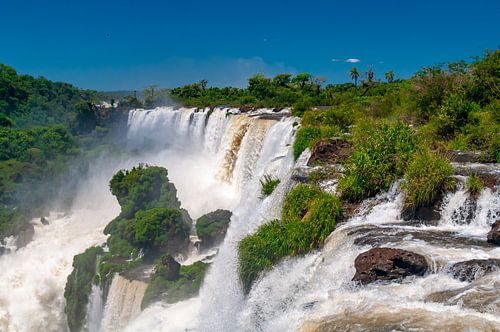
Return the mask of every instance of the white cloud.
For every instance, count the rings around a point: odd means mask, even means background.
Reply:
[[[339,62],[343,60],[341,59],[336,59],[334,58],[330,61],[335,62]]]
[[[345,62],[350,63],[357,63],[361,62],[361,60],[356,58],[349,58],[345,60]]]

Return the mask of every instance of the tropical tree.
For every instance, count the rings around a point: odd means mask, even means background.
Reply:
[[[385,73],[385,77],[388,83],[392,83],[394,79],[394,74],[392,70],[389,71]]]
[[[354,82],[355,86],[357,86],[357,81],[360,75],[360,74],[356,67],[353,67],[349,72],[349,74],[351,78]]]
[[[301,74],[297,74],[296,76],[292,78],[291,82],[297,84],[300,89],[303,90],[306,85],[306,84],[310,82],[311,76],[309,73],[299,73]]]
[[[283,73],[284,74],[280,74],[276,75],[273,79],[273,82],[275,85],[284,87],[288,85],[290,82],[291,74]]]

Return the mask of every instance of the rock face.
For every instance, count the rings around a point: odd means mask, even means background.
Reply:
[[[384,248],[374,248],[361,254],[356,258],[355,263],[356,273],[353,280],[366,284],[380,280],[398,280],[413,275],[421,276],[427,271],[428,267],[426,259],[421,255],[400,249]]]
[[[307,165],[312,165],[318,163],[332,164],[337,163],[344,160],[351,154],[352,150],[351,143],[345,140],[338,138],[331,138],[333,139],[323,140],[319,141],[314,147],[310,158]]]
[[[175,280],[179,278],[180,274],[180,265],[172,256],[168,254],[161,257],[160,263],[158,267],[159,267],[156,273],[160,275],[164,278],[168,280]]]
[[[500,220],[497,220],[492,226],[492,227],[489,233],[488,231],[487,238],[487,242],[497,245],[500,245]]]
[[[500,269],[500,259],[475,259],[456,263],[451,267],[450,271],[453,276],[461,281],[466,281],[470,282],[481,277],[490,272]]]

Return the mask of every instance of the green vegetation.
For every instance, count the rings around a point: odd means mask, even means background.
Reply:
[[[71,331],[80,331],[84,325],[89,297],[92,287],[92,281],[96,272],[96,268],[99,256],[103,254],[102,248],[98,247],[92,247],[87,249],[84,253],[75,256],[73,260],[73,271],[68,277],[65,289],[64,295],[66,302],[65,312],[67,316],[68,325]]]
[[[25,226],[30,218],[44,216],[49,208],[48,204],[62,195],[69,205],[77,180],[68,173],[78,167],[79,172],[84,173],[89,165],[94,151],[102,151],[103,141],[111,127],[123,119],[123,114],[114,108],[99,108],[96,103],[106,97],[94,91],[82,90],[66,83],[52,82],[42,77],[36,78],[26,75],[19,75],[13,68],[0,64],[0,242],[6,236],[14,235]],[[70,162],[78,160],[74,165],[70,168]],[[66,192],[61,194],[61,188]]]
[[[262,199],[270,195],[271,195],[274,190],[278,185],[281,181],[277,178],[273,178],[272,176],[266,174],[260,181],[261,187],[261,199]]]
[[[180,209],[180,203],[176,196],[176,190],[174,185],[168,181],[168,171],[161,167],[139,165],[133,168],[129,171],[118,171],[113,177],[110,182],[110,187],[112,194],[116,196],[122,208],[119,218],[131,218],[138,210],[159,207]]]
[[[433,203],[437,199],[446,191],[452,189],[455,183],[452,177],[453,173],[453,169],[446,159],[436,156],[429,152],[418,153],[409,164],[404,176],[405,180],[403,187],[406,191],[405,206],[406,209],[414,209],[418,207]]]
[[[388,189],[393,182],[404,174],[404,171],[412,155],[418,148],[417,140],[412,129],[407,125],[398,122],[396,123],[368,124],[364,127],[357,127],[354,137],[354,151],[352,155],[346,162],[345,175],[339,181],[338,188],[342,198],[354,202],[358,202],[366,198]]]
[[[109,235],[106,243],[108,250],[104,253],[101,248],[90,248],[83,254],[75,257],[74,269],[67,282],[65,297],[67,302],[68,322],[72,330],[79,330],[83,321],[91,283],[92,280],[103,289],[108,289],[114,274],[139,267],[146,261],[152,261],[157,257],[166,253],[176,254],[187,246],[191,221],[186,211],[180,209],[180,203],[176,196],[176,187],[168,180],[166,168],[140,165],[129,171],[118,171],[110,181],[110,189],[117,198],[122,208],[120,215],[108,224],[104,231]],[[193,283],[198,282],[193,276],[193,271],[187,269],[184,278]],[[189,288],[187,281],[185,286],[177,286],[187,295]],[[99,258],[97,263],[97,254]]]
[[[223,240],[228,227],[233,213],[227,210],[218,209],[218,210],[209,213],[204,215],[197,219],[196,224],[196,231],[198,236],[202,241],[202,245],[205,247],[214,244],[219,241]]]
[[[141,306],[143,309],[153,302],[161,299],[168,303],[173,303],[193,297],[197,295],[200,288],[209,264],[200,261],[188,266],[181,266],[180,269],[179,275],[175,280],[170,280],[163,275],[158,268],[152,278],[145,292]]]
[[[484,186],[482,181],[480,177],[474,174],[472,174],[467,178],[466,182],[465,187],[468,192],[473,196],[477,196],[482,191]]]
[[[263,271],[270,268],[282,259],[287,256],[304,254],[315,248],[319,247],[333,230],[336,222],[341,217],[341,203],[338,198],[321,191],[317,186],[299,184],[287,195],[283,208],[281,221],[276,220],[261,226],[256,233],[245,238],[241,241],[238,248],[239,256],[239,273],[244,291],[248,293],[253,283]]]

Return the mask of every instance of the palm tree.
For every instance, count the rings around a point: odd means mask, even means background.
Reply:
[[[394,74],[392,70],[389,71],[385,73],[385,77],[388,83],[392,83],[394,79]]]
[[[357,81],[360,75],[356,67],[353,67],[349,72],[349,74],[351,78],[354,82],[356,87],[357,85]]]

